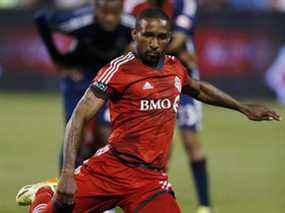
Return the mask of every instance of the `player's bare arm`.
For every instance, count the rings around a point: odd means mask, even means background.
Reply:
[[[58,187],[58,197],[63,203],[68,204],[72,204],[73,200],[73,196],[76,191],[76,185],[74,175],[74,171],[77,152],[80,145],[82,132],[84,124],[94,116],[104,104],[105,100],[98,95],[94,95],[94,91],[88,88],[84,95],[79,102],[73,113],[71,118],[66,126],[64,142],[64,159],[62,172],[60,180]]]
[[[203,102],[208,104],[227,108],[235,110],[240,112],[246,115],[249,119],[254,121],[273,120],[280,121],[281,117],[275,112],[262,105],[247,104],[243,104],[238,101],[229,95],[215,87],[209,83],[203,81],[188,79],[189,83],[183,90],[184,93],[189,95]]]

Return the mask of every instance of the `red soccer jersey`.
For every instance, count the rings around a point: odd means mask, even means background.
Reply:
[[[154,69],[143,64],[135,57],[133,53],[129,53],[116,59],[101,69],[95,78],[93,85],[106,93],[110,98],[110,102],[109,106],[110,110],[112,127],[112,132],[109,138],[109,142],[116,151],[123,154],[128,161],[141,162],[151,165],[158,168],[165,168],[168,154],[171,142],[172,142],[176,119],[176,114],[178,107],[182,87],[188,83],[186,70],[180,62],[172,56],[165,56],[164,63],[161,69]]]

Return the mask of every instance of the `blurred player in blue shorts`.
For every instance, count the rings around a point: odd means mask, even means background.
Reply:
[[[131,41],[131,30],[134,23],[131,16],[122,15],[123,4],[123,0],[112,0],[106,1],[102,0],[98,0],[93,3],[74,8],[50,10],[43,10],[38,13],[35,20],[40,35],[46,47],[53,62],[59,69],[61,77],[61,83],[60,88],[63,95],[65,118],[65,123],[69,120],[75,107],[96,74],[98,70],[112,59],[124,53],[128,48]],[[77,166],[81,164],[83,160],[89,157],[101,146],[105,143],[106,138],[109,134],[110,129],[108,109],[106,105],[96,119],[91,122],[86,129],[84,137],[85,145],[81,149],[77,161]],[[68,50],[61,50],[56,43],[54,37],[59,35],[64,36],[65,40],[71,40]],[[62,151],[61,153],[60,168],[62,165]]]
[[[126,0],[124,7],[125,12],[136,16],[145,9],[152,7],[159,7],[173,19],[173,38],[168,51],[172,55],[177,56],[184,64],[188,68],[188,72],[191,77],[195,79],[199,79],[199,73],[196,66],[195,59],[195,53],[192,38],[193,38],[194,22],[195,14],[198,6],[194,0],[134,0]],[[190,162],[190,166],[193,175],[199,202],[199,206],[197,210],[198,213],[207,213],[211,211],[210,206],[208,179],[206,159],[202,145],[199,138],[199,131],[201,130],[202,110],[202,106],[200,102],[188,96],[182,95],[181,98],[177,121],[179,127],[182,140],[188,157]]]

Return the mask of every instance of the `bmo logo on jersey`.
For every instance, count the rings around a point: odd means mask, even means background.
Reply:
[[[140,110],[143,111],[150,111],[155,110],[168,109],[173,108],[173,109],[176,113],[179,105],[179,100],[180,96],[177,96],[174,101],[173,104],[170,99],[166,98],[165,99],[149,100],[141,100],[140,105]]]
[[[179,105],[180,95],[177,95],[175,99],[173,103],[172,103],[170,99],[167,98],[154,100],[150,99],[146,100],[148,99],[141,100],[140,105],[140,110],[143,111],[150,111],[155,110],[168,109],[173,108],[174,112],[178,113],[177,112]],[[181,92],[182,86],[181,79],[177,76],[175,76],[174,81],[174,85],[180,94]],[[148,84],[150,83],[148,82],[147,82]]]

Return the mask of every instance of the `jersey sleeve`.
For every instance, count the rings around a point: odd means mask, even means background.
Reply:
[[[124,91],[128,84],[127,81],[127,77],[126,79],[125,73],[122,67],[123,64],[126,63],[134,58],[133,54],[129,54],[121,56],[115,59],[109,64],[105,66],[98,72],[91,85],[91,89],[95,94],[105,98],[107,97],[111,99],[112,100],[116,100],[120,98],[124,92]]]

